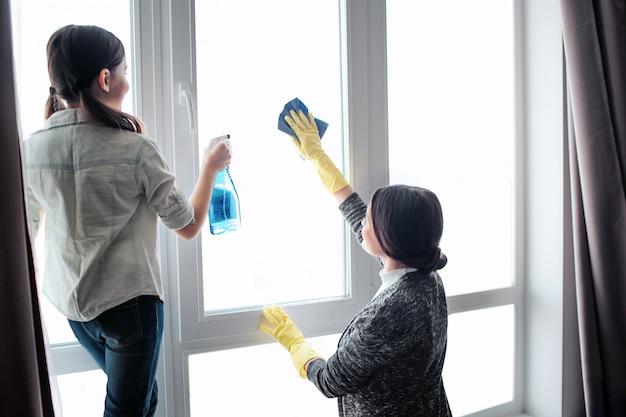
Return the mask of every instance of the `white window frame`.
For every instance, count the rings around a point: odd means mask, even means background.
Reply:
[[[176,268],[171,276],[179,277],[175,285],[170,285],[171,297],[177,299],[178,319],[178,339],[182,343],[204,340],[208,351],[234,346],[240,347],[267,341],[266,335],[258,331],[260,308],[206,315],[203,303],[203,283],[200,271],[201,257],[201,239],[186,241],[168,234],[168,258],[175,252]],[[180,96],[181,88],[189,88],[193,103],[197,102],[194,57],[189,46],[169,50],[172,61],[172,77],[165,81],[172,96],[172,113],[171,138],[175,138],[175,144],[171,145],[174,153],[170,155],[179,184],[190,193],[198,175],[198,162],[196,132],[189,120],[198,120],[194,104],[190,106]],[[313,302],[292,307],[290,312],[297,320],[301,329],[312,336],[341,331],[359,308],[371,298],[373,284],[364,284],[353,277],[371,276],[374,263],[352,244],[354,240],[346,234],[347,244],[353,254],[363,259],[348,262],[347,272],[350,283],[350,297],[342,300],[323,300],[317,303]],[[171,27],[185,28],[179,32],[172,30],[172,37],[183,43],[187,37],[187,45],[192,44],[194,37],[194,21],[191,3],[176,2],[176,7],[171,9]],[[193,169],[188,168],[194,163]]]
[[[564,94],[559,0],[516,0],[516,12],[518,28],[517,102],[518,168],[518,218],[516,254],[516,285],[510,288],[449,297],[450,314],[509,303],[516,306],[516,365],[515,397],[513,402],[472,414],[477,417],[516,415],[549,416],[561,415],[567,396],[563,391],[565,344],[572,337],[564,331],[575,319],[564,315],[563,286],[565,250],[564,211],[564,161],[563,146]],[[176,152],[173,141],[193,144],[192,137],[175,133],[175,124],[188,123],[187,109],[180,104],[178,87],[182,81],[194,85],[192,72],[177,80],[179,62],[192,59],[187,46],[194,27],[189,2],[170,0],[131,0],[133,5],[135,52],[140,59],[134,62],[139,78],[135,81],[138,113],[145,122],[150,135],[159,142],[177,174],[179,181],[187,188],[194,183],[196,170],[183,171],[175,168],[189,165],[189,160]],[[259,311],[240,312],[228,317],[205,318],[200,309],[199,291],[187,287],[178,277],[201,276],[190,260],[199,258],[198,242],[183,241],[163,228],[160,238],[163,273],[167,287],[166,314],[167,322],[159,376],[161,405],[159,416],[187,415],[188,405],[187,358],[191,353],[245,346],[262,342],[256,328]],[[349,82],[346,87],[346,131],[349,145],[346,156],[353,184],[364,197],[387,181],[386,143],[387,139],[384,0],[342,1],[347,18],[346,40],[352,47],[346,53],[346,69]],[[353,285],[357,300],[334,304],[343,319],[317,324],[316,314],[329,306],[301,306],[299,322],[309,335],[320,335],[342,331],[346,319],[379,287],[378,265],[353,245],[350,252],[350,267],[356,276],[370,276],[370,282],[364,286]],[[79,345],[52,346],[56,370],[60,374],[97,369],[93,362]],[[191,301],[196,302],[193,317],[183,307]],[[171,29],[180,26],[190,28],[186,36]],[[223,325],[238,322],[234,329],[223,331]],[[215,330],[224,337],[214,338]]]
[[[194,354],[267,343],[267,336],[259,331],[260,308],[209,315],[204,314],[201,267],[201,239],[186,241],[166,232],[164,236],[162,259],[168,259],[165,275],[169,277],[169,294],[167,307],[170,311],[172,335],[168,338],[172,379],[174,383],[172,402],[175,415],[189,416],[188,357]],[[163,117],[164,129],[177,142],[162,146],[176,173],[179,184],[186,190],[191,190],[197,177],[198,167],[187,168],[198,160],[193,119],[197,120],[196,108],[180,99],[180,88],[189,88],[193,103],[197,102],[194,57],[189,46],[195,38],[194,31],[193,2],[172,2],[166,8],[170,13],[166,19],[168,24],[160,30],[164,39],[169,36],[172,41],[163,43],[162,57],[170,57],[171,62],[162,66],[171,69],[171,74],[164,76],[163,84],[172,100],[168,101],[171,118]],[[351,289],[349,298],[338,300],[311,302],[290,307],[290,314],[308,337],[340,333],[359,309],[370,300],[380,283],[379,266],[355,244],[347,227],[344,235],[350,255],[346,270]],[[376,132],[365,130],[369,109],[366,103],[376,101],[369,98],[371,89],[367,83],[368,79],[350,75],[351,69],[363,66],[358,60],[372,59],[364,48],[358,53],[345,53],[346,79],[355,81],[346,83],[348,103],[357,103],[349,107],[350,120],[345,127],[344,136],[349,138],[346,159],[354,160],[351,137],[362,137],[372,144]],[[357,18],[348,20],[344,42],[369,37],[368,32],[373,28],[364,19],[369,16],[352,14]],[[369,183],[370,178],[360,176],[358,171],[367,172],[366,156],[360,168],[353,166],[349,176],[357,190],[374,189]],[[384,62],[379,58],[379,82],[384,82]],[[357,99],[351,98],[354,92],[365,95]],[[342,13],[352,13],[343,6]],[[360,150],[367,155],[371,150]],[[171,28],[184,28],[178,32]],[[369,277],[369,281],[363,281],[363,277]],[[179,171],[175,167],[186,167]],[[363,128],[362,132],[352,132]]]

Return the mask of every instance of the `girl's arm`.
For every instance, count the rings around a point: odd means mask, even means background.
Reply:
[[[214,185],[217,173],[223,170],[230,164],[232,155],[229,142],[225,140],[210,148],[205,148],[199,177],[189,200],[194,209],[194,221],[183,228],[175,231],[177,235],[184,239],[189,240],[195,238],[200,232],[206,220],[208,211],[210,204]]]

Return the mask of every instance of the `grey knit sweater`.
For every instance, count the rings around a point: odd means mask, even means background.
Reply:
[[[447,307],[444,289],[438,273],[423,275],[417,272],[410,272],[367,304],[357,313],[340,338],[336,352],[327,360],[315,360],[308,365],[307,376],[326,397],[338,397],[339,417],[374,416],[397,417],[408,416],[447,417],[451,414],[441,376],[445,357],[447,336]],[[361,239],[361,220],[365,217],[366,205],[355,192],[339,207],[360,243]]]

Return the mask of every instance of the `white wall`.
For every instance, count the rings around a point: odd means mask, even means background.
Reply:
[[[524,0],[522,6],[524,10],[525,98],[526,194],[526,298],[525,309],[526,333],[525,356],[526,370],[524,411],[534,417],[556,417],[562,415],[563,392],[564,308],[563,292],[564,270],[564,163],[564,153],[563,62],[560,7],[560,0]]]

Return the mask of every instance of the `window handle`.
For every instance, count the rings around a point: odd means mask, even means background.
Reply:
[[[196,131],[195,111],[192,93],[189,83],[183,82],[179,84],[179,104],[187,107],[187,111],[189,124],[189,129],[190,133],[195,133]]]

